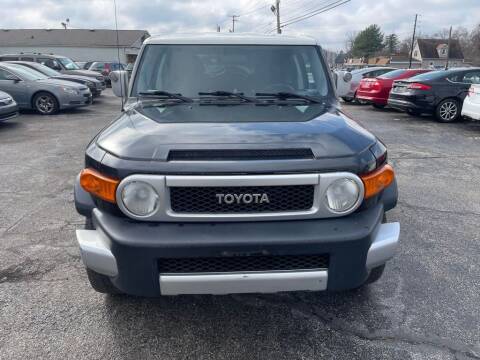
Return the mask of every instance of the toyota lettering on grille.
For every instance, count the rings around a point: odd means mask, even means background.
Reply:
[[[219,204],[225,204],[229,205],[234,204],[269,204],[270,202],[269,198],[267,193],[255,193],[251,194],[247,193],[243,194],[228,194],[218,193],[215,195]]]

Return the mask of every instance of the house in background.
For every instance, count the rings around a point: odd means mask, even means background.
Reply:
[[[449,67],[459,67],[464,66],[464,57],[459,40],[453,39],[450,42],[450,52],[449,49],[449,43],[448,39],[424,39],[420,38],[416,40],[413,51],[413,58],[421,63],[421,68],[444,68],[446,65],[448,57]]]
[[[118,56],[117,51],[117,34],[115,30],[93,29],[0,29],[0,54],[35,53],[56,54],[68,57],[75,61],[116,61]],[[130,63],[134,62],[144,40],[150,36],[146,30],[118,30],[118,40],[120,51],[120,61],[123,63]]]

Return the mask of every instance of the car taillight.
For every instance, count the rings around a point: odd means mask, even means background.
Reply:
[[[473,87],[471,87],[468,92],[468,96],[474,96],[475,92],[475,91]]]
[[[431,86],[419,83],[413,83],[408,86],[408,89],[417,90],[430,90],[431,88]]]

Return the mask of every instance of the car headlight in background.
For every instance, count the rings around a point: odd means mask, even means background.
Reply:
[[[336,213],[343,213],[348,211],[352,209],[357,203],[359,199],[360,193],[360,189],[358,185],[355,181],[351,179],[344,178],[336,180],[329,185],[325,193],[325,200],[327,205],[330,210]]]
[[[70,94],[78,95],[79,93],[80,92],[76,89],[71,87],[63,87],[61,88],[63,92]]]
[[[131,213],[136,216],[143,217],[152,215],[157,209],[159,201],[159,196],[152,186],[142,181],[132,181],[123,186],[121,193],[121,200],[125,208]]]
[[[93,87],[96,85],[94,83],[90,81],[86,81],[85,85],[89,87]]]
[[[346,82],[348,82],[352,80],[352,74],[350,72],[346,72],[343,77],[343,80]]]
[[[5,97],[0,99],[0,106],[5,106],[10,104],[13,103],[13,98],[9,96]]]

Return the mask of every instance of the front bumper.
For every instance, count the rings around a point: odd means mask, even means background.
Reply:
[[[398,245],[400,228],[398,223],[381,224],[384,210],[381,203],[371,208],[342,218],[311,220],[225,223],[145,223],[111,215],[96,208],[92,211],[92,218],[97,230],[77,230],[77,238],[85,267],[110,277],[114,285],[123,292],[134,295],[147,296],[186,294],[223,294],[230,293],[333,290],[343,290],[358,287],[367,279],[370,269],[383,264],[393,256]],[[328,254],[329,259],[328,268],[264,271],[250,271],[223,273],[161,273],[159,264],[166,259],[227,257],[309,255]]]
[[[469,98],[467,97],[463,104],[462,111],[462,116],[465,116],[475,120],[480,120],[480,104],[478,104],[471,102]]]
[[[64,94],[59,98],[60,102],[60,108],[63,109],[72,108],[76,107],[87,106],[91,104],[93,100],[92,94],[89,90],[85,90],[77,94]]]
[[[19,114],[19,109],[17,104],[14,100],[11,104],[0,106],[0,121],[4,121],[17,117]]]

